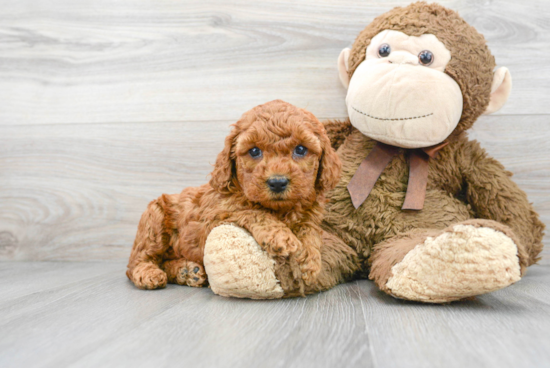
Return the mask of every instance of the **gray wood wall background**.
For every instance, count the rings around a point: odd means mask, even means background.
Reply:
[[[281,0],[256,1],[190,0],[185,1],[115,0],[74,1],[70,0],[0,0],[0,260],[121,260],[128,257],[139,217],[149,201],[163,193],[176,193],[183,188],[204,183],[230,126],[242,113],[260,103],[279,98],[308,109],[320,118],[346,118],[345,91],[337,79],[336,60],[341,49],[351,44],[360,30],[376,16],[398,5],[407,5],[409,1],[307,0],[298,2]],[[509,67],[515,84],[508,104],[493,116],[481,118],[469,134],[515,174],[515,180],[527,193],[545,223],[550,224],[550,6],[547,0],[451,1],[439,2],[456,10],[485,36],[498,64]],[[550,264],[550,251],[544,250],[542,263]]]

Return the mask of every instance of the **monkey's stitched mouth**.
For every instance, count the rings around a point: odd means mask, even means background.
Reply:
[[[408,120],[417,119],[427,117],[433,115],[433,113],[431,113],[424,115],[412,117],[400,118],[382,118],[373,116],[365,113],[359,110],[352,106],[353,109],[357,112],[368,117],[379,120],[386,121],[391,121]]]

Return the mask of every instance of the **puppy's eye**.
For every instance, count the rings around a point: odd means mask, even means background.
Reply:
[[[303,157],[307,154],[308,150],[307,148],[301,145],[298,145],[294,150],[294,155],[299,157]]]
[[[391,52],[391,48],[389,44],[383,44],[379,47],[378,51],[378,55],[381,57],[385,57],[389,56]]]
[[[262,152],[259,148],[255,147],[249,150],[250,157],[251,156],[253,158],[260,158],[262,156]]]
[[[425,50],[421,52],[418,54],[420,64],[425,65],[423,66],[428,66],[432,64],[434,60],[434,56],[432,52],[428,50]]]

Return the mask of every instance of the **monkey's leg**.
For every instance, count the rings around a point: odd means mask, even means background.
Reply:
[[[166,205],[164,195],[158,199],[151,202],[141,218],[129,261],[127,268],[126,274],[131,281],[140,289],[150,289],[165,288],[167,281],[167,275],[159,266],[164,254],[169,247],[169,236],[167,231],[164,226],[164,209]]]
[[[385,292],[397,298],[432,303],[444,303],[471,297],[500,289],[519,281],[526,266],[527,254],[509,227],[494,221],[474,219],[451,225],[446,230],[417,229],[394,237],[374,247],[371,262],[371,269],[369,277]]]
[[[184,258],[164,261],[161,265],[161,267],[166,273],[169,283],[184,285],[195,287],[202,287],[207,285],[207,278],[203,265],[189,261]]]

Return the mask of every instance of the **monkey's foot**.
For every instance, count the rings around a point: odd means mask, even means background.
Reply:
[[[397,298],[432,303],[444,303],[471,297],[500,289],[519,281],[523,272],[523,252],[518,250],[518,244],[509,228],[497,222],[486,220],[471,220],[453,225],[443,231],[431,230],[419,230],[397,236],[377,247],[374,252],[370,278],[374,280],[382,290]]]
[[[234,225],[220,225],[212,230],[207,239],[204,252],[204,265],[212,291],[221,296],[242,298],[261,299],[274,299],[283,297],[284,292],[275,275],[275,261],[267,254],[247,231]]]

